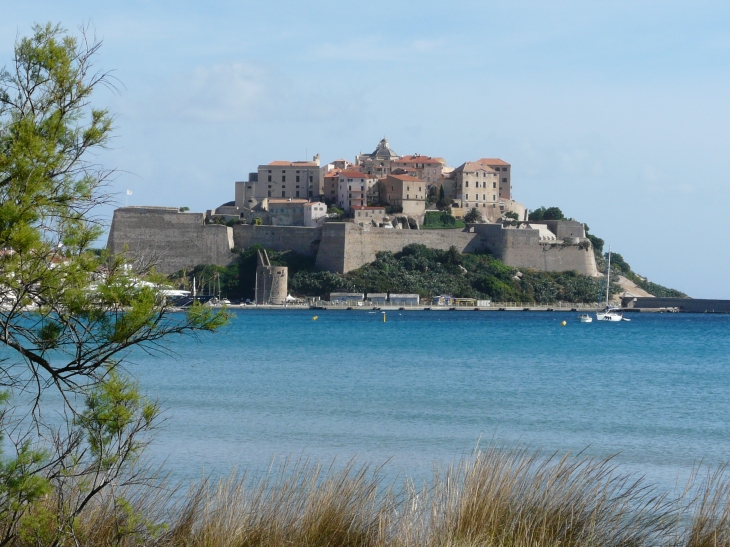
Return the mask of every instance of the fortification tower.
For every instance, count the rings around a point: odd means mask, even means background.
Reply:
[[[288,287],[288,268],[280,266],[272,266],[266,250],[257,252],[257,264],[256,279],[255,300],[256,304],[270,304],[281,305],[286,303]]]

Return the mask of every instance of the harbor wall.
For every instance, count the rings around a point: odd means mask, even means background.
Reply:
[[[624,297],[622,300],[622,307],[626,308],[649,309],[676,308],[680,311],[684,312],[703,313],[730,313],[730,300],[704,299],[680,298],[644,297]]]

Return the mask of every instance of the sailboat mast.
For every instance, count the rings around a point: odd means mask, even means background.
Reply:
[[[609,299],[610,279],[610,275],[611,253],[611,248],[609,245],[609,253],[607,271],[607,275],[606,296],[606,304],[608,307],[609,303]]]

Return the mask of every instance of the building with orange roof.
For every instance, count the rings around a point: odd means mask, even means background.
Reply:
[[[435,158],[418,154],[407,155],[391,162],[391,172],[401,169],[412,175],[417,177],[427,183],[429,187],[439,182],[442,176],[442,170],[446,165],[445,161],[441,158]]]
[[[257,173],[250,173],[248,181],[236,182],[236,189],[235,206],[252,208],[264,198],[298,198],[307,200],[317,198],[321,195],[321,183],[320,160],[319,155],[315,155],[312,161],[290,161],[276,160],[264,165],[259,165]]]
[[[377,178],[370,175],[359,170],[350,168],[342,170],[338,174],[338,194],[337,203],[346,213],[350,213],[352,206],[368,206],[367,199],[369,193],[377,181]]]
[[[511,173],[511,165],[503,160],[496,158],[482,158],[477,162],[491,168],[497,172],[498,174],[499,197],[504,200],[512,200]]]

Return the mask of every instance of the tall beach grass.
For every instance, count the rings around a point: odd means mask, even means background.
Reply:
[[[674,494],[664,493],[635,476],[623,473],[613,461],[569,456],[549,456],[526,449],[503,449],[492,445],[445,468],[436,468],[430,480],[419,484],[406,477],[386,481],[381,469],[351,461],[343,466],[289,460],[260,477],[237,473],[221,481],[204,480],[184,493],[159,485],[107,492],[74,522],[72,533],[65,534],[57,545],[121,546],[280,547],[298,546],[317,547],[471,547],[615,546],[730,547],[730,481],[725,468],[693,473],[688,483]],[[43,545],[39,535],[17,539],[14,545]],[[47,504],[50,511],[55,506],[52,496]]]

